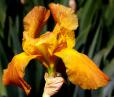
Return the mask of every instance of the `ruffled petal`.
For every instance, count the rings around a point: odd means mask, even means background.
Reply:
[[[39,38],[37,45],[42,44],[43,44],[47,45],[47,49],[48,47],[53,53],[53,51],[57,44],[57,34],[50,32],[46,32],[46,33],[41,35]]]
[[[25,69],[29,62],[31,60],[37,57],[38,56],[33,55],[35,56],[30,55],[29,57],[26,53],[22,52],[24,53],[21,53],[17,55],[14,56],[12,60],[8,65],[8,68],[4,70],[3,77],[3,82],[6,86],[7,85],[11,84],[16,85],[23,89],[24,89],[24,90],[28,96],[29,92],[30,94],[31,87],[25,82],[23,78],[25,73]]]
[[[57,34],[49,32],[46,33],[40,36],[36,45],[37,48],[43,56],[48,63],[51,63],[49,62],[54,60],[52,59],[51,59],[53,55],[54,49],[56,48],[57,42]]]
[[[96,88],[102,87],[108,84],[109,80],[108,76],[103,73],[90,58],[83,54],[76,51],[72,49],[65,49],[60,52],[55,53],[55,55],[61,58],[62,58],[62,59],[64,63],[66,68],[66,72],[68,76],[69,79],[73,84],[78,85],[84,89],[98,89]]]
[[[58,37],[58,41],[59,43],[66,42],[67,44],[67,48],[73,48],[75,45],[75,40],[76,42],[75,37],[75,33],[76,32],[65,29],[61,29],[61,30],[58,36],[60,37]]]
[[[75,45],[75,40],[76,42],[75,36],[75,32],[73,31],[69,31],[66,35],[67,47],[69,48],[73,48]]]
[[[74,13],[72,9],[59,4],[57,4],[51,3],[50,6],[51,11],[54,18],[56,22],[57,22],[55,27],[54,28],[53,33],[58,33],[58,41],[59,43],[57,44],[61,44],[61,42],[65,42],[67,43],[67,47],[69,48],[73,48],[75,45],[75,34],[73,30],[75,30],[78,26],[78,21],[77,17]]]
[[[75,45],[75,40],[76,42],[75,37],[75,32],[64,28],[60,28],[60,25],[56,24],[55,29],[54,27],[53,33],[56,33],[57,35],[57,37],[58,45],[66,42],[68,48],[73,48]]]
[[[24,18],[23,23],[24,21],[24,33],[27,33],[29,37],[35,38],[38,34],[43,26],[46,22],[50,15],[50,11],[48,10],[46,10],[46,8],[42,6],[35,6]]]
[[[51,3],[49,6],[55,21],[61,25],[63,27],[69,30],[76,30],[78,26],[78,22],[77,15],[74,14],[74,10],[71,9],[71,8],[63,6],[63,5]]]
[[[39,40],[38,39],[34,39],[29,37],[28,36],[25,32],[23,35],[25,35],[23,36],[27,38],[25,39],[23,39],[22,44],[22,45],[24,52],[28,53],[26,54],[34,55],[38,55],[42,56],[39,50],[37,49],[36,44],[37,44]]]

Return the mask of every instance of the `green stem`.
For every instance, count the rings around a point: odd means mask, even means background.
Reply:
[[[50,77],[54,77],[56,73],[55,69],[54,64],[50,64],[50,67],[48,69],[48,73]]]
[[[7,96],[6,88],[5,87],[2,82],[2,66],[0,61],[0,97],[3,96]]]

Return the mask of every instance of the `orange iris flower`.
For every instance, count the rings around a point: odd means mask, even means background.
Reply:
[[[66,72],[68,76],[69,79],[73,84],[78,85],[84,89],[96,89],[103,86],[108,85],[106,84],[110,81],[109,80],[108,76],[103,73],[96,65],[91,59],[84,54],[80,53],[74,49],[73,48],[75,45],[75,35],[74,30],[76,30],[78,26],[78,21],[77,16],[72,9],[59,4],[56,4],[52,3],[49,5],[50,9],[50,10],[46,10],[45,8],[41,6],[37,6],[32,9],[24,18],[24,28],[22,45],[23,49],[23,52],[14,56],[10,63],[8,64],[8,68],[4,70],[3,79],[3,81],[5,85],[12,84],[16,85],[23,89],[26,92],[27,96],[30,92],[31,87],[29,86],[23,78],[25,73],[25,69],[27,66],[30,60],[35,59],[40,61],[48,70],[48,72],[50,76],[54,76],[55,73],[54,68],[54,64],[55,64],[58,57],[62,59],[66,68]],[[40,35],[39,33],[44,25],[47,21],[50,15],[50,11],[51,11],[52,14],[56,23],[56,24],[53,31],[49,33],[49,31],[44,34]]]

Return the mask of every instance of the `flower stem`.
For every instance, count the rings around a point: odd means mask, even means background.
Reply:
[[[56,72],[55,69],[54,64],[50,64],[50,67],[48,69],[48,73],[50,77],[55,77]]]

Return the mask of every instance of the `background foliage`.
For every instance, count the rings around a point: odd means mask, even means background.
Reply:
[[[79,27],[77,31],[76,32],[76,44],[75,48],[79,51],[85,53],[96,62],[100,69],[104,71],[111,79],[110,83],[106,87],[99,89],[95,91],[84,90],[80,89],[80,87],[69,84],[69,85],[73,91],[72,93],[73,97],[114,97],[114,45],[114,0],[77,0],[77,12],[79,20]],[[14,86],[9,86],[7,87],[3,85],[2,80],[2,75],[3,71],[7,66],[8,62],[10,62],[13,56],[18,53],[22,51],[22,49],[21,42],[22,42],[23,22],[22,23],[23,18],[29,10],[33,8],[33,6],[38,5],[42,5],[46,7],[48,7],[49,2],[57,2],[66,5],[68,5],[68,0],[0,0],[0,97],[26,97],[22,90]],[[45,71],[44,67],[37,62],[33,60],[27,68],[25,78],[32,87],[32,92],[30,96],[31,97],[40,97],[42,94],[44,83],[44,81],[43,76]],[[43,33],[47,30],[52,30],[54,24],[52,18],[50,18],[48,22],[47,26],[45,26],[42,32]],[[23,4],[20,2],[25,1]]]

